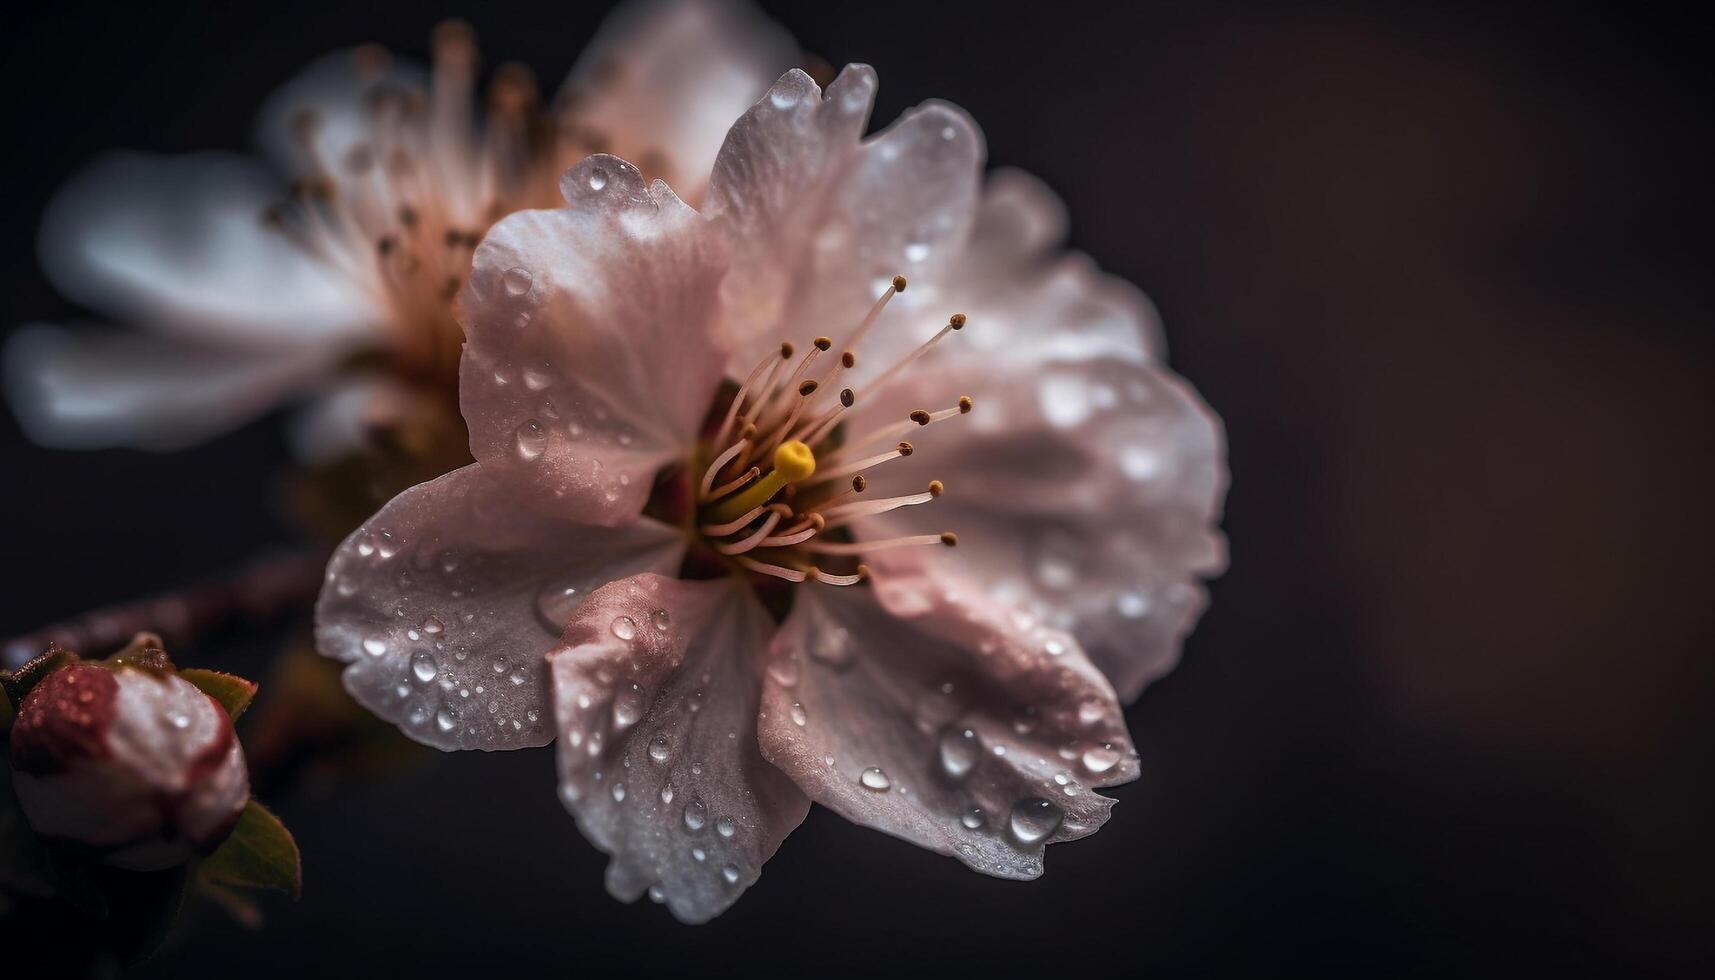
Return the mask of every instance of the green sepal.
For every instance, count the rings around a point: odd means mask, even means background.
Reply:
[[[20,707],[29,691],[50,673],[64,666],[77,662],[80,658],[76,653],[51,643],[45,652],[10,673],[0,672],[0,682],[11,707]]]
[[[259,686],[254,682],[238,676],[217,671],[199,668],[179,670],[179,676],[207,694],[223,707],[232,720],[236,721],[251,703]]]
[[[279,819],[252,798],[248,803],[228,838],[208,857],[201,862],[199,873],[214,883],[281,891],[296,899],[301,892],[301,860],[295,840]]]

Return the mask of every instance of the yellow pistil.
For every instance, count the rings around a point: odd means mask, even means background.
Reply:
[[[715,505],[708,513],[707,522],[718,524],[731,521],[768,502],[775,494],[788,485],[805,479],[814,473],[816,466],[815,456],[810,447],[802,441],[793,440],[781,444],[774,453],[772,469],[741,492]]]

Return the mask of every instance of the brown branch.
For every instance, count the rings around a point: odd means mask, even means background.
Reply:
[[[268,619],[313,601],[321,582],[326,559],[317,554],[301,552],[265,556],[254,560],[233,575],[160,596],[97,609],[4,642],[0,647],[0,667],[14,668],[45,651],[51,642],[89,657],[98,657],[122,648],[136,632],[145,631],[161,635],[169,651],[218,626],[241,619]]]

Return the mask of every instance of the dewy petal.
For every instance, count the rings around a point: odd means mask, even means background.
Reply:
[[[892,464],[877,490],[942,480],[949,490],[933,507],[903,509],[858,523],[860,538],[956,530],[960,548],[898,551],[877,555],[876,564],[945,567],[972,576],[995,598],[1023,604],[1048,622],[1073,632],[1127,701],[1176,663],[1180,644],[1207,601],[1199,579],[1217,574],[1225,565],[1224,542],[1216,527],[1225,490],[1224,443],[1219,420],[1184,381],[1166,371],[1154,309],[1135,287],[1099,271],[1085,255],[1061,251],[1066,226],[1064,208],[1042,183],[1018,171],[1001,171],[991,179],[969,245],[942,282],[920,284],[949,310],[967,313],[969,324],[896,382],[861,399],[847,424],[858,433],[969,394],[976,404],[972,415],[936,425],[911,437],[922,451]],[[901,330],[914,344],[922,333]]]
[[[24,431],[34,442],[59,448],[90,449],[122,446],[160,450],[176,449],[235,427],[314,384],[329,368],[336,353],[315,348],[279,353],[213,348],[161,337],[92,331],[74,333],[55,327],[30,325],[8,337],[4,347],[4,384],[6,396]]]
[[[876,89],[875,73],[868,66],[847,66],[824,94],[804,72],[790,71],[734,126],[717,159],[706,210],[734,244],[734,271],[722,291],[727,307],[724,329],[737,341],[764,345],[777,341],[784,331],[840,337],[860,319],[883,287],[899,272],[933,281],[966,239],[976,212],[984,150],[981,134],[962,109],[934,101],[909,111],[885,131],[862,141]],[[917,300],[910,289],[895,302],[909,312]],[[755,361],[747,350],[734,361]]]
[[[635,166],[610,156],[597,154],[568,171],[561,182],[569,208],[518,212],[497,223],[475,253],[473,271],[459,302],[467,340],[461,367],[461,406],[469,427],[472,454],[499,475],[529,485],[540,493],[577,498],[582,520],[610,525],[628,520],[640,510],[661,464],[686,457],[721,376],[726,353],[714,336],[715,292],[725,266],[725,250],[706,222],[659,181],[646,186]]]
[[[703,922],[721,913],[757,880],[763,864],[807,814],[808,800],[785,776],[762,758],[757,747],[758,656],[774,626],[763,608],[732,581],[687,582],[646,574],[608,584],[587,600],[567,628],[560,647],[548,657],[553,684],[562,798],[591,842],[611,855],[606,884],[615,897],[631,902],[650,889],[681,921]]]
[[[214,153],[169,157],[119,152],[103,158],[60,190],[45,215],[40,246],[43,267],[64,294],[116,317],[135,318],[156,329],[227,346],[283,350],[310,346],[349,347],[372,338],[381,315],[372,296],[332,267],[316,260],[262,218],[283,192],[260,166],[232,155]]]
[[[676,531],[645,518],[620,529],[576,523],[577,512],[535,511],[475,463],[401,493],[345,541],[333,555],[317,609],[316,644],[324,654],[347,663],[344,684],[358,701],[420,742],[442,749],[506,749],[546,744],[552,739],[544,659],[581,601],[594,589],[626,574],[677,569],[685,541]]]
[[[616,155],[640,163],[648,176],[667,180],[687,202],[700,202],[713,162],[730,126],[796,58],[796,46],[788,35],[747,3],[716,0],[658,0],[622,5],[606,22],[580,57],[559,98],[573,139],[588,136]]]
[[[1006,878],[1032,878],[1041,874],[1044,845],[1091,835],[1105,822],[1113,801],[1091,790],[1135,779],[1138,768],[1119,705],[1106,681],[1067,634],[1045,628],[945,579],[883,576],[874,581],[875,589],[806,586],[771,646],[765,672],[758,733],[764,757],[790,775],[811,798],[850,819],[957,858],[979,871]]]
[[[1127,702],[1176,664],[1180,646],[1207,602],[1200,579],[1217,574],[1225,565],[1225,541],[1216,527],[1227,483],[1221,422],[1186,383],[1154,361],[1043,361],[1028,369],[1007,361],[943,358],[902,389],[905,397],[970,393],[977,404],[970,416],[932,426],[916,438],[920,451],[894,464],[888,478],[914,487],[939,478],[948,490],[934,507],[904,508],[856,524],[860,540],[954,529],[960,547],[877,553],[877,566],[939,568],[969,576],[994,599],[1019,604],[1047,622],[1073,633]]]

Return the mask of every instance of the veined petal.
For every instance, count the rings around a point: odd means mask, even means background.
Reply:
[[[44,267],[56,286],[68,296],[116,317],[137,319],[155,329],[224,346],[277,350],[321,346],[338,352],[374,337],[382,314],[371,295],[341,271],[314,258],[263,219],[266,208],[278,202],[282,191],[261,166],[229,154],[210,153],[173,157],[120,153],[102,158],[59,191],[44,217],[40,246]]]
[[[969,576],[993,599],[1021,605],[1045,622],[1073,633],[1127,702],[1177,662],[1180,643],[1207,602],[1201,580],[1225,568],[1225,540],[1216,527],[1227,484],[1221,423],[1189,386],[1154,360],[995,361],[945,356],[888,394],[896,407],[956,391],[974,396],[976,407],[969,417],[931,427],[918,438],[919,452],[894,464],[888,478],[912,486],[937,478],[948,488],[935,507],[907,508],[858,522],[855,530],[860,540],[955,529],[959,548],[879,552],[873,563],[891,568],[934,568]]]
[[[811,798],[856,822],[888,832],[1002,878],[1033,878],[1041,874],[1044,845],[1090,835],[1106,821],[1113,801],[1091,790],[1135,779],[1138,766],[1113,691],[1069,635],[1038,626],[946,578],[879,576],[873,590],[806,587],[770,647],[758,722],[763,756],[790,775]]]
[[[26,434],[37,443],[67,450],[127,447],[161,450],[177,449],[240,425],[315,384],[330,368],[334,353],[313,347],[284,353],[213,348],[162,337],[109,332],[72,332],[35,324],[8,336],[4,348],[4,378],[6,397]]]
[[[615,897],[631,902],[649,890],[682,921],[703,922],[721,913],[758,879],[761,867],[808,812],[808,800],[787,777],[761,758],[757,745],[758,656],[774,626],[765,611],[732,581],[685,582],[646,573],[609,584],[592,595],[578,611],[549,661],[553,684],[562,798],[591,842],[611,855],[606,886]]]
[[[333,556],[317,609],[317,646],[326,655],[347,663],[343,683],[358,701],[420,742],[442,749],[507,749],[546,744],[553,739],[544,658],[585,596],[604,583],[643,571],[672,571],[679,564],[685,540],[674,530],[644,518],[620,529],[577,524],[575,512],[536,511],[475,463],[403,492],[343,542]]]
[[[623,5],[607,20],[580,57],[559,97],[561,114],[571,137],[600,142],[606,151],[639,163],[648,177],[664,179],[692,204],[701,200],[716,155],[731,125],[796,58],[796,46],[786,33],[747,3],[721,0],[654,0]]]
[[[613,157],[598,154],[568,171],[561,183],[569,208],[515,213],[495,225],[476,252],[470,280],[459,300],[467,341],[461,366],[461,401],[474,457],[500,475],[541,492],[578,501],[581,519],[608,525],[629,520],[641,509],[660,465],[686,455],[722,375],[725,351],[714,336],[715,291],[727,264],[719,237],[660,180],[646,186],[635,166]]]
[[[757,347],[777,342],[784,330],[840,336],[852,328],[892,277],[901,273],[933,283],[967,239],[976,211],[985,150],[980,131],[962,110],[941,102],[924,103],[869,140],[861,140],[877,87],[873,70],[848,65],[824,94],[803,72],[789,72],[734,126],[716,162],[706,209],[734,243],[734,271],[722,293],[727,306],[724,328],[742,348],[734,363],[754,361]],[[889,316],[932,308],[932,297],[908,289]]]

